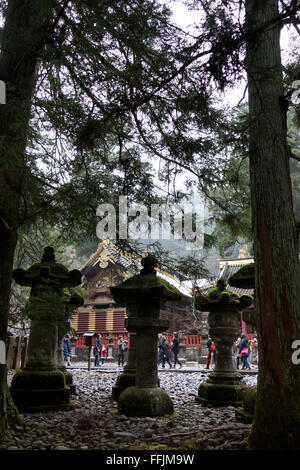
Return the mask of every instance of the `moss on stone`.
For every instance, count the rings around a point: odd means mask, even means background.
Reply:
[[[48,291],[50,292],[40,292],[38,296],[31,295],[25,307],[26,315],[33,321],[43,322],[47,325],[51,323],[62,322],[66,321],[69,317],[69,311],[66,307],[64,299],[62,296],[54,292]]]
[[[136,375],[125,372],[119,375],[118,375],[115,386],[112,389],[112,398],[117,401],[118,400],[121,393],[127,388],[135,386],[136,379]]]
[[[177,448],[177,450],[202,450],[203,448],[203,444],[201,441],[197,440],[193,440],[191,441],[183,441]]]
[[[220,311],[237,311],[242,310],[248,306],[254,301],[251,295],[244,295],[240,296],[237,294],[225,288],[225,282],[219,282],[225,280],[219,280],[216,287],[210,290],[207,295],[202,295],[204,294],[197,295],[195,301],[196,307],[203,311],[213,312]]]
[[[149,388],[129,387],[120,395],[118,403],[118,409],[120,414],[124,414],[128,416],[144,417],[149,416],[154,416],[171,415],[174,410],[172,401],[166,391],[160,388]]]
[[[254,263],[249,263],[241,268],[229,278],[228,282],[230,286],[239,288],[248,289],[254,289],[255,281],[254,267]]]
[[[254,387],[248,387],[245,391],[243,397],[243,402],[245,411],[253,415],[254,413],[256,400],[257,392],[257,386],[252,386]]]
[[[125,372],[119,375],[118,376],[116,382],[116,386],[127,388],[135,385],[136,375],[134,374],[130,374]]]
[[[195,398],[198,403],[204,404],[209,404],[216,407],[225,406],[242,406],[243,395],[246,385],[241,383],[235,385],[231,384],[211,384],[206,382],[199,385],[198,393],[198,397]]]
[[[47,410],[56,409],[63,409],[72,407],[70,399],[70,389],[66,387],[60,389],[36,390],[11,390],[11,394],[14,401],[20,413],[21,412],[42,412]]]
[[[246,412],[244,408],[237,408],[235,414],[237,421],[239,421],[245,424],[251,424],[253,420],[253,415],[249,413]]]
[[[8,426],[7,433],[7,437],[11,437],[10,430],[12,430],[16,425],[20,425],[23,423],[23,419],[19,413],[19,412],[13,400],[9,391],[9,389],[6,394],[6,404],[7,418]]]
[[[134,295],[136,290],[141,290],[145,296],[147,294],[147,290],[149,290],[148,294],[154,293],[157,292],[162,298],[166,298],[166,300],[179,300],[183,295],[178,289],[165,280],[155,274],[148,274],[143,276],[139,275],[136,275],[126,280],[117,286],[111,287],[111,291],[114,297],[130,295],[130,290]]]
[[[165,416],[168,418],[175,418],[179,416],[180,415],[176,412],[171,413],[173,414],[167,415]]]
[[[12,380],[11,386],[11,390],[16,390],[20,389],[25,390],[41,390],[56,389],[60,389],[65,387],[65,377],[63,372],[58,370],[48,371],[24,369],[15,374]]]

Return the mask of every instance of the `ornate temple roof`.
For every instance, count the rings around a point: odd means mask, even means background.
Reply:
[[[238,258],[236,259],[228,259],[220,260],[219,265],[219,269],[217,274],[216,281],[200,288],[197,290],[203,294],[207,294],[208,291],[216,286],[217,279],[224,278],[227,282],[229,278],[242,267],[250,263],[254,262],[254,258]],[[244,289],[232,287],[227,283],[226,289],[230,290],[240,295],[243,294],[248,294],[253,295],[253,289]]]
[[[128,252],[120,249],[109,240],[104,240],[100,242],[96,251],[80,269],[83,276],[86,277],[95,270],[103,269],[107,268],[109,263],[116,265],[124,273],[126,278],[139,273],[140,269],[142,269],[141,260],[142,258]],[[164,279],[179,290],[184,296],[192,297],[192,289],[187,286],[173,275],[156,267],[157,275]]]

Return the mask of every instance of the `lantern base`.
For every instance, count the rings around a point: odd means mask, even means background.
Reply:
[[[198,397],[196,397],[196,401],[204,406],[209,405],[217,407],[226,406],[235,406],[237,407],[242,405],[243,395],[247,385],[241,382],[242,375],[234,371],[223,372],[214,371],[206,382],[200,385],[198,391]]]
[[[13,399],[20,413],[21,412],[39,412],[63,409],[66,410],[75,410],[75,404],[70,398],[71,392],[69,387],[65,385],[65,378],[64,373],[58,370],[44,371],[37,370],[25,369],[16,373],[13,378],[10,390]]]
[[[173,403],[166,391],[158,387],[152,388],[140,388],[135,386],[127,389],[120,395],[118,403],[118,412],[127,416],[140,417],[146,417],[170,415],[174,410]]]
[[[117,376],[116,384],[112,389],[112,398],[116,401],[118,400],[121,393],[125,390],[130,387],[134,387],[135,386],[136,378],[136,374],[134,373],[127,373],[125,372]]]

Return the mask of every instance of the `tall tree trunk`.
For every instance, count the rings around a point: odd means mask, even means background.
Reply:
[[[55,0],[45,0],[41,2],[34,0],[9,0],[1,45],[0,68],[0,79],[5,82],[7,91],[6,104],[0,105],[0,340],[6,341],[7,327],[7,319],[14,254],[17,238],[17,229],[24,216],[24,200],[22,196],[24,191],[25,169],[25,152],[32,95],[34,90],[35,75],[38,53],[50,36],[51,23],[54,13]],[[10,397],[7,387],[6,366],[0,365],[0,438],[8,434],[10,423],[15,422],[18,418],[17,412]]]
[[[12,274],[13,258],[16,241],[16,230],[8,234],[0,225],[0,280],[0,334],[0,339],[6,343],[7,319],[7,306],[9,301],[10,289],[10,283],[5,281],[11,279]],[[0,367],[0,438],[6,437],[11,426],[20,422],[20,417],[9,393],[7,385],[7,374],[6,365],[1,364]]]
[[[280,25],[276,23],[247,40],[246,64],[249,90],[249,106],[251,123],[250,134],[250,165],[252,212],[253,219],[256,287],[256,304],[258,315],[257,322],[259,345],[259,370],[257,399],[254,420],[248,442],[255,448],[270,449],[300,449],[300,366],[292,363],[292,344],[295,339],[300,339],[300,282],[299,261],[297,253],[296,232],[292,201],[286,123],[286,109],[284,105],[282,71],[280,52]],[[246,27],[248,32],[272,20],[278,12],[278,0],[246,0]]]

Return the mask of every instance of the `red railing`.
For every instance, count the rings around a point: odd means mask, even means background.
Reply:
[[[183,344],[187,347],[199,347],[201,346],[202,336],[198,335],[185,335],[183,340]],[[76,347],[86,347],[85,342],[85,338],[84,336],[80,336],[76,343]],[[103,336],[101,337],[102,345],[106,347],[107,347],[108,343],[109,342],[107,337]],[[165,337],[170,345],[171,345],[173,340],[173,335],[169,335]],[[123,334],[122,337],[128,341],[128,347],[130,344],[130,338],[127,334]],[[113,342],[114,347],[118,347],[118,343],[119,337],[116,338],[118,339],[114,339]],[[93,343],[95,342],[94,340]]]
[[[82,334],[76,342],[76,347],[80,348],[83,347],[87,347],[85,344],[85,338]],[[109,340],[107,337],[103,336],[101,336],[101,338],[102,346],[106,347],[108,346]],[[121,335],[121,337],[128,342],[128,348],[130,344],[130,336],[129,336],[125,334]],[[113,339],[113,344],[115,348],[117,348],[119,339],[119,334],[118,337],[115,339]],[[95,344],[95,340],[93,337],[93,344]]]
[[[182,342],[186,347],[199,347],[201,346],[202,336],[198,335],[185,335]],[[173,336],[171,334],[170,336],[166,336],[166,338],[170,345],[171,345],[173,340]]]

